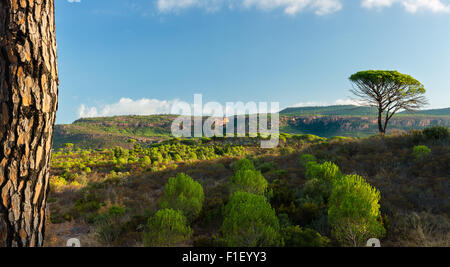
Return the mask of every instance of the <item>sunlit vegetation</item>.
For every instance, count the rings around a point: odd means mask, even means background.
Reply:
[[[283,241],[280,232],[280,228],[278,219],[274,210],[264,196],[240,191],[231,195],[230,199],[223,211],[224,220],[221,228],[223,245],[233,247],[256,247],[283,246]]]
[[[181,211],[184,216],[190,221],[195,220],[199,215],[202,209],[204,198],[204,192],[202,187],[199,183],[195,181],[190,177],[183,173],[179,173],[175,178],[170,178],[168,182],[165,186],[163,196],[159,200],[159,204],[161,208],[166,209],[172,209]]]
[[[187,224],[187,220],[180,210],[167,209],[163,209],[158,211],[155,215],[149,218],[148,223],[148,230],[144,232],[143,241],[145,246],[156,246],[160,247],[165,246],[174,246],[179,245],[186,241],[190,239],[192,235],[192,230]]]
[[[381,239],[386,232],[381,219],[380,206],[379,202],[381,198],[380,192],[365,181],[362,177],[355,175],[346,175],[337,179],[333,183],[332,193],[330,197],[328,215],[329,222],[332,228],[332,235],[342,244],[352,246],[363,246],[368,239],[372,238],[377,238]]]
[[[228,157],[241,156],[246,154],[246,149],[242,146],[236,145],[203,145],[194,141],[174,139],[163,143],[147,147],[142,146],[131,138],[129,142],[134,144],[133,149],[125,149],[121,147],[116,147],[113,149],[104,149],[98,150],[74,148],[73,144],[67,143],[61,148],[53,152],[52,165],[54,175],[51,179],[52,188],[57,189],[65,185],[79,186],[83,186],[87,185],[87,178],[94,170],[99,178],[116,178],[129,175],[133,173],[151,172],[160,171],[169,168],[176,168],[178,164],[201,160],[211,160],[223,157]]]
[[[450,139],[443,129],[434,127],[423,131],[416,130],[408,133],[360,139],[339,137],[327,139],[310,135],[280,134],[280,148],[261,150],[255,140],[240,139],[236,143],[216,138],[190,139],[173,139],[149,146],[132,138],[126,143],[132,148],[120,147],[109,149],[81,149],[71,142],[53,151],[49,218],[55,227],[64,222],[88,226],[94,234],[94,244],[112,246],[283,246],[291,247],[364,246],[368,238],[379,237],[384,246],[448,246],[450,239],[449,205],[447,201],[450,154]]]

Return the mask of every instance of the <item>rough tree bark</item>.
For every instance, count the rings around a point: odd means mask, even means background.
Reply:
[[[0,185],[0,247],[19,246],[43,246],[44,235],[45,214],[49,180],[49,169],[53,130],[57,105],[58,82],[54,11],[54,0],[0,0]]]

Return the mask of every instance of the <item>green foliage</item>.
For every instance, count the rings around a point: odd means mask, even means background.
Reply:
[[[439,126],[433,126],[435,127],[430,127],[426,128],[423,130],[423,134],[427,139],[432,140],[441,140],[445,139],[449,137],[449,130],[447,127]]]
[[[327,171],[322,170],[322,165],[312,157],[301,163],[291,157],[279,157],[279,149],[260,150],[257,143],[250,139],[227,139],[223,142],[216,138],[208,144],[195,139],[196,143],[173,140],[150,145],[139,143],[125,145],[114,155],[114,149],[79,149],[78,143],[71,151],[60,149],[52,153],[51,185],[50,218],[53,224],[71,220],[76,224],[84,222],[95,228],[101,242],[109,246],[123,246],[138,245],[150,215],[155,213],[157,206],[153,199],[143,196],[162,187],[174,173],[185,172],[204,185],[205,200],[199,217],[192,222],[199,238],[181,244],[199,246],[228,245],[222,241],[224,236],[220,229],[224,221],[223,207],[229,200],[229,182],[223,178],[234,176],[229,167],[248,150],[249,164],[241,169],[260,170],[270,183],[266,197],[277,215],[280,229],[291,227],[290,239],[284,234],[287,246],[313,246],[307,237],[308,228],[330,238],[337,244],[335,226],[330,227],[328,215],[333,178],[338,171],[331,164]],[[387,230],[387,238],[382,241],[386,246],[409,245],[420,246],[438,244],[446,244],[447,224],[439,218],[433,225],[428,225],[428,221],[418,224],[410,217],[405,225],[400,222],[404,211],[415,212],[426,210],[435,214],[446,214],[446,180],[449,160],[447,139],[437,142],[425,136],[422,130],[417,130],[406,135],[394,135],[386,137],[354,138],[344,142],[333,142],[308,144],[306,135],[281,135],[287,140],[282,146],[290,146],[302,153],[310,153],[319,159],[337,162],[347,173],[364,173],[369,181],[378,186],[383,195],[383,208],[390,217],[383,216],[382,221]],[[414,146],[424,144],[432,148],[432,156],[419,164],[412,163]],[[109,212],[105,207],[111,203],[125,204],[129,207],[124,214],[120,210]],[[343,119],[340,123],[351,123],[351,128],[360,126],[359,122]],[[84,189],[72,186],[76,183],[84,184],[88,185]],[[59,182],[70,186],[53,189]],[[181,157],[183,164],[177,164],[173,161]],[[301,226],[301,230],[294,230],[293,224]],[[236,142],[247,147],[229,145]],[[148,207],[149,211],[144,213],[141,207]],[[82,198],[74,206],[74,199]],[[140,215],[139,221],[132,218]],[[92,169],[91,173],[86,172],[87,168]],[[308,178],[304,175],[309,169]]]
[[[311,229],[307,228],[303,229],[298,225],[296,226],[292,226],[286,227],[282,229],[282,234],[286,247],[326,247],[330,245],[330,240],[326,237],[322,236],[317,232]]]
[[[284,146],[286,147],[281,147],[280,150],[280,155],[285,156],[287,156],[295,152],[295,151],[292,147],[288,146]]]
[[[291,226],[291,221],[290,223],[289,215],[285,213],[282,213],[278,215],[279,224],[281,229],[283,229],[283,228]]]
[[[269,187],[269,191],[272,192],[272,197],[271,195],[270,201],[272,205],[277,211],[278,212],[280,212],[280,209],[284,209],[284,207],[290,206],[295,200],[295,193],[293,187],[284,179],[276,179],[271,183]]]
[[[152,162],[149,156],[145,155],[147,156],[145,156],[142,158],[142,162],[146,165],[151,165]]]
[[[75,217],[80,216],[84,216],[92,214],[97,214],[101,207],[101,203],[92,197],[91,196],[87,196],[87,197],[79,199],[76,201],[74,206],[72,210],[72,213]]]
[[[72,150],[74,146],[74,144],[72,143],[66,143],[62,146],[67,150]]]
[[[162,196],[159,200],[159,205],[164,209],[169,209],[180,210],[186,218],[190,221],[195,220],[199,215],[201,211],[203,204],[204,198],[204,194],[202,186],[197,182],[187,175],[183,173],[179,173],[175,178],[170,178],[168,182],[164,188],[164,192]]]
[[[114,147],[113,153],[114,157],[119,159],[120,158],[124,158],[128,157],[129,153],[127,152],[129,151],[120,147],[116,147],[115,149]]]
[[[276,168],[276,164],[273,162],[266,162],[264,163],[259,166],[258,166],[257,170],[261,171],[263,173],[269,172],[275,170]]]
[[[421,161],[427,158],[431,155],[431,149],[426,146],[422,145],[418,145],[420,146],[415,146],[413,149],[413,155],[415,159]]]
[[[230,186],[231,192],[241,191],[250,193],[259,194],[263,194],[266,192],[268,185],[267,181],[261,173],[260,171],[256,171],[248,169],[241,169],[236,172],[234,176],[230,180]]]
[[[340,171],[338,166],[331,162],[326,162],[322,164],[318,164],[314,162],[310,161],[307,165],[306,178],[309,179],[313,179],[315,178],[326,181],[331,182],[336,179],[340,177],[342,174]]]
[[[123,217],[126,211],[125,208],[118,206],[112,206],[106,213],[96,216],[94,220],[94,224],[96,227],[96,233],[100,241],[104,244],[111,244],[120,236],[121,232],[121,225],[123,222]]]
[[[60,187],[65,186],[68,184],[66,180],[63,177],[55,176],[50,179],[50,184],[52,188],[56,188]]]
[[[339,136],[334,136],[330,138],[330,141],[344,141],[351,140],[349,137]]]
[[[407,86],[406,88],[402,90],[402,93],[407,94],[421,94],[425,93],[425,89],[423,85],[418,81],[411,76],[406,74],[403,74],[397,71],[373,70],[369,70],[367,71],[363,71],[353,74],[349,79],[353,82],[358,83],[362,83],[376,85],[380,84],[385,85],[395,85],[403,88]]]
[[[245,192],[236,192],[231,197],[223,211],[224,219],[221,230],[224,244],[231,247],[259,247],[282,246],[283,242],[280,233],[279,222],[274,210],[267,201],[265,197],[261,195],[257,195]]]
[[[314,107],[302,107],[288,108],[280,112],[281,115],[302,116],[367,116],[376,115],[376,109],[369,107],[360,106],[352,105],[332,105],[334,106]]]
[[[314,178],[307,181],[304,185],[301,191],[302,199],[299,201],[302,203],[315,203],[316,205],[320,205],[327,202],[331,194],[332,186],[333,185],[329,182],[318,178]]]
[[[362,246],[370,238],[380,238],[384,236],[385,230],[381,222],[380,205],[380,192],[365,181],[362,177],[355,175],[348,175],[334,181],[333,188],[329,203],[328,218],[329,222],[332,227],[332,235],[342,244],[346,246]]]
[[[144,246],[151,247],[163,247],[180,245],[181,243],[185,242],[191,238],[193,233],[192,229],[187,225],[187,220],[185,216],[183,216],[182,212],[171,209],[162,209],[157,212],[153,217],[149,218],[147,226],[148,230],[143,234],[143,238]]]
[[[240,170],[255,170],[254,164],[251,160],[247,158],[243,158],[235,163],[232,167],[232,169],[236,172]]]
[[[310,154],[301,154],[299,158],[300,163],[302,167],[306,167],[309,162],[316,162],[317,160],[315,156]]]
[[[322,164],[319,164],[313,161],[309,161],[306,165],[306,178],[308,179],[303,188],[301,192],[302,198],[299,202],[306,203],[308,202],[320,205],[323,203],[327,203],[332,191],[333,182],[343,176],[338,166],[331,162],[326,162]]]
[[[304,139],[309,142],[315,142],[326,141],[327,139],[316,135],[310,134],[306,134],[305,136],[304,134]]]
[[[379,132],[384,135],[386,132],[388,124],[391,119],[399,110],[403,109],[407,111],[413,111],[419,109],[428,103],[424,95],[426,91],[424,85],[409,75],[403,74],[397,71],[370,70],[368,71],[362,71],[354,74],[349,78],[355,85],[352,93],[363,100],[378,108],[378,122]]]

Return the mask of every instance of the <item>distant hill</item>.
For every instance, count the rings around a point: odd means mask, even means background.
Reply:
[[[413,113],[404,112],[398,113],[401,114],[406,114],[414,116],[450,116],[450,108],[445,108],[443,109],[434,109],[418,111]]]
[[[172,115],[155,115],[151,116],[121,116],[93,118],[86,118],[80,119],[71,124],[55,126],[54,141],[54,147],[60,147],[65,143],[74,143],[81,147],[99,148],[106,147],[113,147],[119,145],[126,146],[128,139],[136,139],[144,143],[151,143],[169,136],[171,132],[170,128],[172,121],[178,116]]]
[[[111,148],[119,145],[124,147],[133,145],[126,142],[130,139],[134,139],[142,143],[149,144],[171,137],[171,123],[178,116],[174,115],[153,115],[151,116],[123,116],[80,119],[71,124],[63,125],[56,125],[54,135],[54,147],[60,147],[65,143],[75,143],[78,147],[93,148]],[[280,112],[280,131],[295,134],[313,134],[328,138],[334,136],[345,136],[364,137],[378,133],[377,127],[376,112],[374,108],[348,105],[343,106],[311,107],[288,108]],[[429,126],[440,125],[450,127],[450,108],[445,109],[419,111],[415,113],[401,113],[393,118],[390,124],[389,130],[407,131],[411,129],[422,129]]]
[[[359,106],[353,105],[337,105],[335,106],[328,106],[306,107],[295,107],[287,108],[281,111],[279,115],[304,116],[377,116],[377,110],[372,107]]]
[[[279,115],[302,116],[377,116],[378,113],[376,108],[372,107],[351,105],[336,105],[334,106],[328,106],[306,107],[295,107],[287,108],[281,111]],[[423,110],[411,113],[405,111],[398,113],[398,116],[450,116],[450,108],[441,109]]]

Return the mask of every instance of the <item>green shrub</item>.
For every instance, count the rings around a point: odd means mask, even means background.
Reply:
[[[227,246],[232,247],[259,247],[282,246],[283,242],[280,233],[279,222],[274,210],[267,201],[265,197],[261,195],[257,195],[245,192],[237,192],[232,195],[223,212],[224,218],[221,230],[223,243]]]
[[[429,127],[424,129],[423,131],[423,135],[428,139],[435,140],[440,140],[445,139],[449,137],[449,131],[447,127],[439,126],[432,126],[434,127]]]
[[[312,161],[311,161],[307,163],[306,179],[311,179],[315,178],[326,181],[331,182],[339,178],[342,174],[340,171],[338,166],[331,162],[326,162],[322,164],[318,164]]]
[[[266,162],[262,164],[256,168],[261,171],[263,173],[269,172],[275,170],[276,168],[276,164],[273,162]]]
[[[152,162],[149,156],[148,157],[147,155],[142,158],[142,163],[148,166],[149,164],[150,166]]]
[[[431,150],[431,149],[426,146],[422,145],[418,145],[420,146],[415,146],[413,149],[413,155],[416,160],[423,160],[430,156],[432,151]]]
[[[283,228],[291,226],[291,221],[290,223],[289,215],[285,213],[282,213],[278,215],[278,219],[280,227],[281,228]]]
[[[330,240],[326,237],[322,236],[317,232],[311,229],[307,228],[303,229],[298,225],[296,226],[292,226],[286,227],[282,229],[282,235],[284,239],[285,245],[287,247],[326,247],[330,245]]]
[[[332,191],[333,182],[343,176],[338,166],[330,162],[326,162],[322,164],[319,164],[313,161],[311,161],[306,164],[306,178],[308,179],[303,188],[301,192],[302,197],[301,202],[305,203],[308,202],[314,203],[320,206],[323,203],[327,203]]]
[[[170,178],[168,182],[164,188],[164,192],[162,196],[159,200],[159,204],[162,209],[169,209],[180,210],[183,214],[189,221],[193,221],[197,218],[201,211],[204,199],[204,194],[202,186],[197,182],[187,175],[183,173],[179,173],[175,178]]]
[[[280,151],[280,155],[285,156],[287,156],[295,152],[294,148],[287,146],[283,147],[282,147],[278,150]]]
[[[299,159],[301,166],[306,168],[307,164],[310,162],[315,162],[317,161],[315,156],[310,154],[301,154],[299,158]]]
[[[414,144],[418,144],[424,141],[424,135],[422,130],[409,130],[408,133],[407,137],[408,141]]]
[[[185,216],[180,211],[176,211],[171,209],[162,209],[157,212],[153,217],[149,218],[147,226],[149,230],[144,232],[143,237],[144,246],[151,247],[158,247],[175,246],[187,241],[191,238],[193,232],[191,228],[187,225],[187,220]]]
[[[384,236],[385,230],[381,222],[380,205],[380,192],[365,181],[362,177],[355,175],[347,175],[335,181],[333,185],[333,190],[330,198],[328,214],[328,218],[329,222],[332,227],[332,234],[339,242],[345,246],[362,246],[370,238],[380,238]]]
[[[325,141],[328,139],[326,138],[321,137],[314,135],[311,134],[307,134],[302,137],[309,142],[316,142]]]
[[[266,192],[268,185],[267,181],[261,173],[262,172],[247,169],[237,171],[235,175],[230,179],[230,186],[231,192],[241,191],[250,193],[259,194],[263,194]]]
[[[50,183],[51,187],[55,187],[56,188],[60,187],[65,186],[68,184],[66,180],[62,177],[56,176],[52,176],[50,180]]]
[[[246,158],[244,158],[234,163],[234,165],[232,167],[233,171],[238,172],[236,171],[243,170],[255,170],[254,164],[253,163],[250,159]]]
[[[320,205],[323,203],[327,202],[329,197],[330,197],[332,188],[332,184],[326,181],[315,178],[307,181],[304,185],[301,191],[302,198],[308,200],[304,202],[308,202],[313,203]]]
[[[74,212],[80,213],[80,215],[82,215],[93,212],[96,212],[100,209],[101,205],[101,204],[95,200],[92,200],[80,199],[76,201],[74,207]]]
[[[291,203],[295,201],[295,192],[293,187],[285,180],[275,179],[270,185],[268,189],[268,191],[272,191],[272,197],[271,195],[270,201],[273,207],[277,209],[278,208],[283,205],[286,206],[290,205]]]
[[[195,139],[185,139],[181,140],[181,143],[187,145],[192,146],[196,144],[196,143]]]
[[[107,213],[101,214],[94,218],[94,224],[96,227],[96,233],[101,243],[105,244],[110,245],[120,236],[121,232],[121,225],[124,221],[122,219],[125,213],[125,208],[117,206],[112,206]]]

